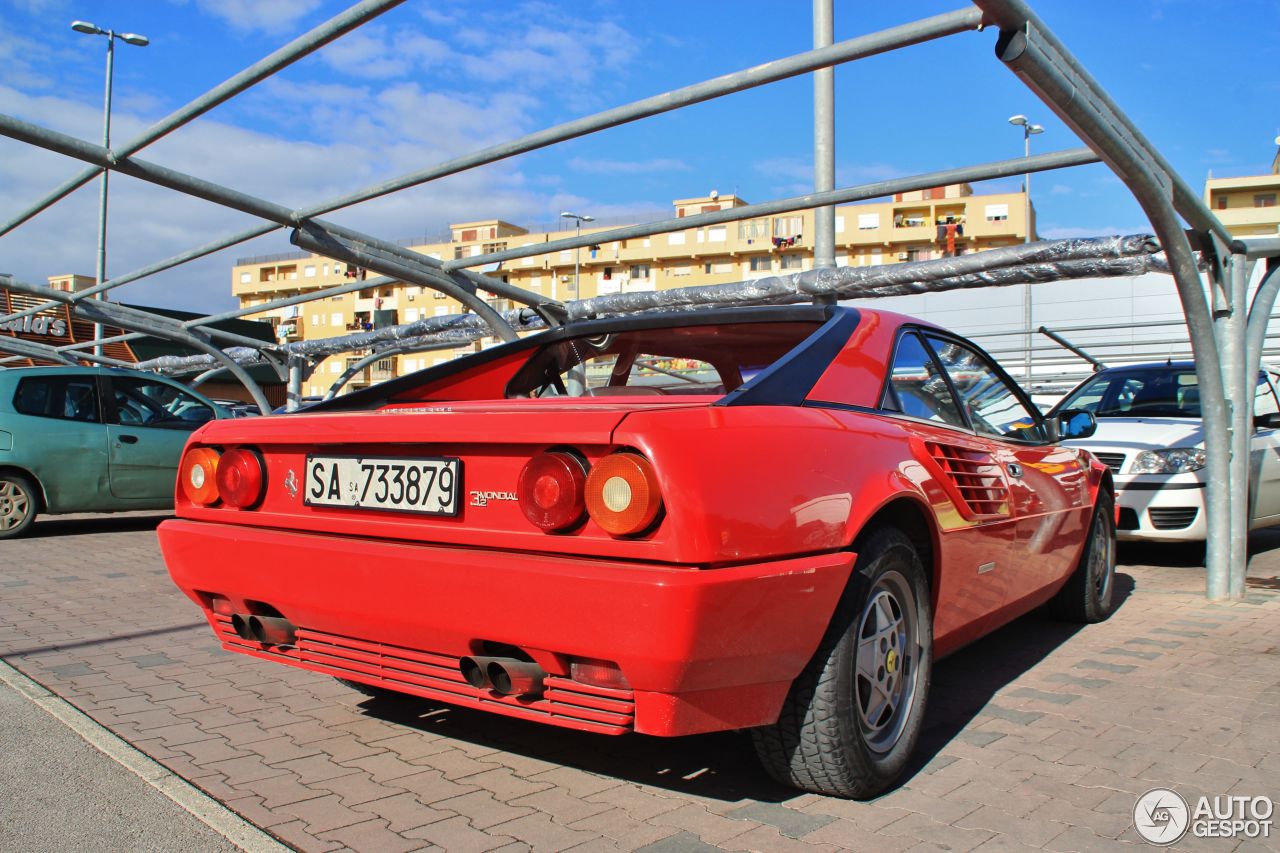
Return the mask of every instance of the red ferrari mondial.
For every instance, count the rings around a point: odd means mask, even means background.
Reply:
[[[574,323],[316,405],[299,415],[211,422],[193,435],[181,464],[176,518],[158,531],[172,578],[203,610],[224,648],[338,677],[369,693],[394,692],[595,733],[671,736],[750,728],[767,772],[786,783],[825,794],[865,798],[886,789],[903,770],[920,732],[933,661],[1047,601],[1072,620],[1101,621],[1114,607],[1113,495],[1108,470],[1084,451],[1056,443],[1092,430],[1088,413],[1066,413],[1049,423],[989,357],[966,340],[901,315],[840,307],[797,306],[654,314]]]

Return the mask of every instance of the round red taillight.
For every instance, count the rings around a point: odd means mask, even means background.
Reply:
[[[657,517],[662,505],[662,501],[655,471],[647,459],[634,453],[622,452],[605,457],[592,467],[586,481],[586,506],[591,518],[604,530],[614,536],[634,535],[648,529]]]
[[[519,477],[517,494],[521,508],[531,523],[548,532],[565,530],[579,523],[585,512],[585,490],[586,474],[582,462],[572,454],[564,452],[544,452],[530,459],[523,468]]]
[[[239,508],[248,508],[257,504],[262,498],[265,488],[265,466],[260,455],[254,450],[239,448],[226,451],[220,459],[217,471],[217,488],[222,500],[227,506]]]
[[[219,499],[217,476],[220,457],[217,451],[208,447],[197,447],[187,452],[182,459],[179,470],[179,483],[183,493],[191,503],[201,506],[210,506]]]

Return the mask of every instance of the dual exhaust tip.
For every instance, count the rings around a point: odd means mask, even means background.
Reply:
[[[542,695],[546,673],[538,664],[512,658],[480,656],[468,656],[460,659],[459,670],[469,684],[479,690],[490,690],[500,695],[523,697],[537,697]]]
[[[469,684],[479,690],[490,690],[499,695],[534,698],[543,695],[546,673],[538,664],[513,658],[484,656],[467,656],[460,659],[459,666],[460,672]],[[237,636],[245,640],[273,646],[295,646],[297,641],[297,627],[284,617],[237,613],[232,615],[232,627]]]
[[[232,615],[232,628],[240,638],[266,645],[285,646],[296,646],[297,628],[284,617],[254,615],[237,613]]]

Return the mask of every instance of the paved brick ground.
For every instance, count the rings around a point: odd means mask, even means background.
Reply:
[[[1141,843],[1130,822],[1136,795],[1154,786],[1170,786],[1185,794],[1265,794],[1280,800],[1280,535],[1257,538],[1247,601],[1227,606],[1206,604],[1194,548],[1123,549],[1120,582],[1125,601],[1110,622],[1082,629],[1029,616],[938,665],[925,739],[917,764],[901,787],[871,804],[790,792],[767,781],[755,765],[748,739],[734,733],[669,741],[642,737],[612,738],[572,732],[430,704],[368,700],[331,679],[222,652],[190,603],[170,585],[155,544],[155,515],[44,520],[32,538],[0,544],[0,656],[281,840],[303,851],[516,850],[775,851],[1094,850]],[[1188,841],[1188,850],[1267,850],[1265,843]]]

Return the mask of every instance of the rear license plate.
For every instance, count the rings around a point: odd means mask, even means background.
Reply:
[[[411,458],[352,456],[309,456],[306,460],[306,484],[304,504],[314,506],[328,506],[418,513],[441,516],[456,516],[459,509],[458,496],[461,492],[461,459],[448,457]]]

